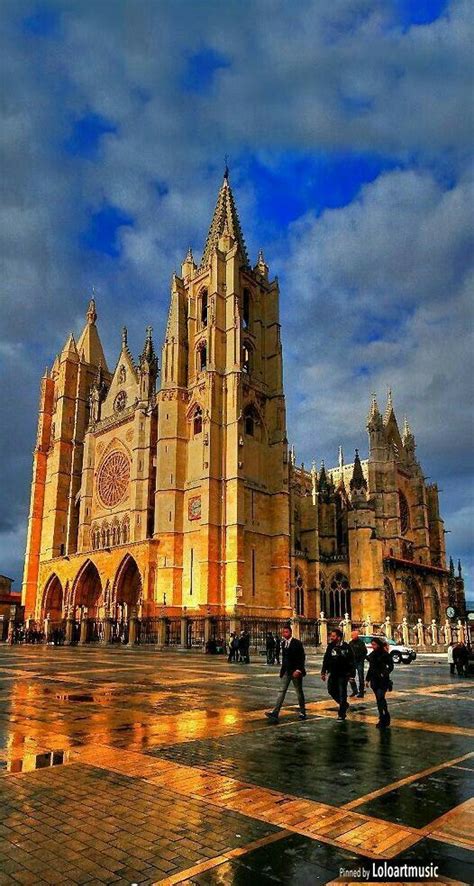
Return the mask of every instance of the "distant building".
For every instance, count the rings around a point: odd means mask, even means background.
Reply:
[[[13,606],[16,613],[21,608],[21,593],[13,591],[12,587],[14,580],[4,575],[0,575],[0,640],[6,639],[9,621],[12,616],[12,608]]]
[[[383,416],[374,396],[368,417],[369,459],[345,465],[341,450],[338,467],[304,470],[288,449],[280,330],[278,281],[269,279],[269,269],[261,252],[251,268],[226,172],[199,266],[189,250],[179,276],[173,275],[169,315],[162,353],[161,382],[157,392],[158,362],[149,328],[137,363],[129,350],[125,328],[115,369],[109,371],[97,329],[95,300],[89,303],[86,324],[77,343],[72,334],[42,380],[23,589],[26,616],[57,618],[81,605],[93,616],[113,615],[119,606],[136,606],[143,615],[219,615],[260,618],[317,617],[321,611],[336,619],[348,612],[354,618],[439,618],[451,597],[462,598],[462,577],[447,567],[444,534],[436,484],[427,484],[415,453],[415,439],[406,421],[400,434],[390,396]]]

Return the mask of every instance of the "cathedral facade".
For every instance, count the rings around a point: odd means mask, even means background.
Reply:
[[[123,329],[120,354],[113,371],[109,371],[98,333],[95,301],[90,301],[84,329],[77,343],[72,334],[42,380],[22,597],[26,617],[60,619],[81,608],[92,619],[113,617],[119,606],[144,617],[167,616],[224,616],[237,619],[318,618],[322,610],[331,619],[351,615],[354,620],[411,617],[429,621],[462,596],[462,581],[446,563],[444,533],[436,484],[427,484],[416,457],[414,437],[406,421],[400,434],[390,396],[383,416],[374,397],[368,417],[369,459],[345,465],[341,450],[334,469],[298,466],[287,439],[277,280],[271,280],[262,252],[251,268],[226,171],[199,266],[189,250],[179,276],[174,275],[159,378],[158,359],[149,327],[138,361],[134,361]]]

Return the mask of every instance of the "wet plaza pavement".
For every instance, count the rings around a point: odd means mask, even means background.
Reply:
[[[291,688],[278,725],[267,723],[263,714],[274,704],[279,670],[259,660],[247,665],[229,664],[220,657],[145,649],[0,645],[0,884],[254,884],[320,884],[341,882],[340,869],[353,870],[385,862],[439,864],[439,883],[474,883],[473,842],[474,725],[472,719],[473,678],[452,677],[442,659],[422,657],[410,666],[397,665],[389,701],[393,726],[383,734],[376,729],[377,715],[372,693],[352,703],[348,719],[338,723],[336,709],[319,678],[320,659],[311,660],[305,685],[309,717],[300,723]]]

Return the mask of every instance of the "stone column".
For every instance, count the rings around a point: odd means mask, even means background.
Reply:
[[[204,643],[202,648],[202,652],[206,652],[206,645],[210,638],[211,634],[211,618],[208,616],[206,616],[204,622]]]
[[[352,629],[351,620],[348,613],[344,613],[344,617],[342,629],[343,631],[343,639],[348,643],[351,639],[351,631]]]
[[[129,620],[128,639],[128,646],[135,646],[137,639],[137,617],[134,615],[132,615]]]
[[[71,645],[73,641],[73,637],[74,619],[72,615],[68,613],[66,620],[65,638],[64,645]]]
[[[158,621],[158,634],[157,639],[156,648],[161,649],[165,648],[166,640],[166,617],[160,617]]]
[[[448,646],[452,641],[452,629],[451,624],[448,618],[446,618],[444,628],[445,645]]]
[[[82,612],[81,616],[80,629],[80,634],[79,645],[86,645],[88,638],[88,621],[86,612]]]
[[[292,620],[292,632],[293,636],[297,639],[300,639],[300,618],[296,615],[295,614]]]
[[[421,619],[419,618],[418,617],[416,628],[415,627],[417,638],[417,643],[420,647],[424,645],[424,627]]]
[[[187,642],[187,627],[188,621],[187,617],[181,617],[181,621],[180,644],[180,649],[188,649]]]
[[[385,625],[384,629],[385,631],[385,635],[388,639],[392,639],[392,628],[391,621],[389,616],[386,616],[385,621]]]
[[[112,627],[112,617],[108,616],[104,618],[104,631],[102,643],[105,645],[111,643]]]
[[[324,612],[320,613],[319,625],[320,645],[325,649],[328,643],[328,638],[327,621]]]
[[[406,616],[402,618],[402,636],[404,645],[409,645],[409,629]]]
[[[51,620],[49,616],[49,615],[45,618],[44,622],[44,626],[45,642],[47,644],[50,642],[51,638],[52,631],[51,626]]]

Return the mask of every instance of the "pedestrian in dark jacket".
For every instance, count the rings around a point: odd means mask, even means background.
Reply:
[[[382,638],[374,637],[371,642],[372,651],[368,658],[369,668],[366,679],[367,686],[370,685],[375,695],[379,714],[379,721],[376,728],[384,729],[390,726],[390,715],[386,700],[386,693],[391,687],[390,673],[392,672],[394,667],[392,659]]]
[[[358,681],[358,687],[355,679],[350,681],[352,692],[350,697],[356,697],[362,698],[364,695],[365,684],[364,671],[364,663],[368,655],[366,646],[363,640],[359,636],[359,631],[355,628],[351,633],[352,638],[349,644],[354,656],[356,672]]]
[[[455,665],[458,676],[468,675],[468,671],[467,667],[469,659],[469,652],[465,644],[461,640],[453,647],[453,661]]]
[[[266,656],[267,664],[273,665],[275,660],[275,640],[272,633],[268,632],[266,636]]]
[[[306,674],[305,665],[305,653],[303,645],[300,640],[292,636],[292,629],[290,625],[283,629],[283,637],[281,646],[282,656],[282,662],[280,672],[280,690],[275,707],[271,712],[266,712],[267,718],[273,723],[278,722],[279,714],[289,686],[292,681],[299,703],[299,719],[306,720],[305,701],[302,684],[303,678]]]
[[[322,666],[321,677],[324,682],[328,676],[328,692],[338,704],[338,720],[345,720],[349,706],[347,699],[347,685],[349,680],[355,678],[355,665],[354,656],[351,648],[343,639],[343,632],[339,629],[334,629],[330,634],[330,641],[325,653]]]
[[[242,630],[240,634],[238,647],[239,653],[239,658],[241,662],[249,664],[250,662],[249,654],[250,640],[250,635],[246,630]]]

